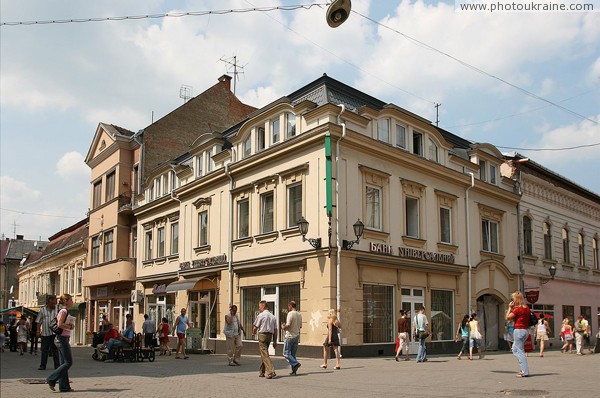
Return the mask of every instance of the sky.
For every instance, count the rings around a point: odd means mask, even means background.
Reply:
[[[242,68],[235,94],[246,103],[260,108],[326,74],[385,102],[395,104],[435,122],[438,102],[440,126],[470,141],[491,143],[508,153],[511,147],[538,149],[559,148],[600,143],[600,1],[594,0],[597,12],[573,13],[552,12],[510,13],[455,12],[454,1],[392,0],[353,0],[351,17],[338,28],[330,29],[325,20],[326,7],[294,10],[99,22],[0,27],[0,233],[11,238],[20,233],[27,239],[44,239],[84,218],[90,205],[90,171],[84,160],[99,122],[112,123],[136,132],[181,105],[180,86],[189,85],[195,96],[216,83],[219,76],[230,71],[220,59],[236,56]],[[1,0],[0,22],[106,17],[249,8],[282,5],[309,4],[311,0],[162,1]],[[573,150],[557,151],[518,151],[593,192],[600,193],[600,145]]]

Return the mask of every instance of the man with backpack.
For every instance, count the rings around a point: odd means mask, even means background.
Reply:
[[[57,302],[56,296],[52,295],[48,295],[46,299],[46,305],[41,308],[36,320],[37,326],[35,331],[31,331],[41,337],[41,362],[38,370],[45,370],[46,368],[49,352],[51,352],[54,364],[54,369],[56,369],[60,366],[58,350],[54,343],[55,335],[49,326],[52,320],[56,318],[58,310],[56,306]]]

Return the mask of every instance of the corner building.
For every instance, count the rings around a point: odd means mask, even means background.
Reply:
[[[393,354],[399,310],[425,307],[433,329],[431,352],[455,352],[454,333],[457,324],[470,307],[481,314],[488,349],[499,349],[504,331],[503,318],[511,292],[518,288],[518,267],[516,238],[518,195],[514,193],[514,181],[500,175],[502,155],[492,144],[474,144],[437,127],[425,119],[395,105],[388,104],[325,75],[294,92],[258,110],[224,131],[200,134],[190,150],[150,171],[135,205],[138,247],[136,288],[143,297],[138,317],[147,312],[157,319],[187,306],[192,328],[190,347],[224,352],[223,320],[230,302],[239,305],[241,319],[248,332],[255,317],[259,300],[267,300],[280,325],[285,320],[288,300],[296,300],[303,315],[300,355],[320,356],[328,310],[338,308],[342,325],[341,340],[345,356],[372,356]],[[365,230],[357,243],[353,225],[360,218]],[[299,233],[298,222],[302,217],[309,222],[306,239]],[[258,336],[245,335],[248,351]]]

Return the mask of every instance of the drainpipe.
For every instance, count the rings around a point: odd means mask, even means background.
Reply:
[[[135,183],[135,188],[141,189],[142,183],[141,184],[142,179],[143,165],[143,141],[138,141],[138,137],[142,135],[145,129],[142,129],[132,136],[132,140],[134,140],[140,147],[140,152],[138,164],[139,164],[137,180]],[[132,191],[131,204],[133,209],[135,199]],[[136,195],[141,192],[135,192]]]
[[[337,248],[336,259],[336,311],[339,319],[340,318],[341,298],[341,246],[339,218],[340,207],[339,204],[339,194],[340,166],[339,168],[340,160],[340,142],[346,137],[346,124],[341,121],[341,116],[345,111],[345,104],[338,104],[341,110],[337,117],[337,122],[342,128],[342,136],[336,143],[336,197],[335,201],[336,205],[336,244]]]
[[[228,262],[229,284],[229,305],[231,306],[233,303],[233,276],[234,278],[232,260],[233,250],[232,242],[233,238],[233,196],[232,192],[234,185],[233,178],[229,169],[229,165],[235,161],[235,151],[232,147],[231,162],[225,164],[225,173],[230,180],[229,187],[229,212],[228,216],[229,222],[228,253],[227,258]]]
[[[468,276],[468,303],[469,313],[473,313],[472,302],[472,266],[471,261],[470,238],[470,211],[469,190],[473,188],[475,184],[474,176],[474,172],[469,172],[471,179],[471,184],[466,189],[466,194],[465,198],[466,206],[466,230],[467,240],[466,244],[467,252]]]
[[[517,207],[517,224],[518,232],[517,230],[518,240],[518,254],[520,277],[520,281],[519,290],[524,294],[525,285],[524,280],[525,273],[523,257],[522,238],[522,219],[521,214],[520,199],[519,202],[516,207]],[[522,182],[521,177],[522,175],[521,170],[518,170],[517,179],[517,192],[520,197],[522,197]]]
[[[185,214],[181,215],[181,207],[182,201],[176,196],[175,195],[175,188],[173,188],[170,193],[170,197],[175,200],[179,202],[180,210],[180,217],[181,231],[185,231]],[[183,247],[181,253],[185,254],[185,239],[182,239]],[[175,164],[170,164],[172,170],[175,174],[175,179],[176,177]]]

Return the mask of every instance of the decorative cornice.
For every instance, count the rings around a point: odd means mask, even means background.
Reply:
[[[527,196],[540,200],[545,202],[577,213],[582,215],[586,218],[600,221],[600,204],[597,206],[587,203],[577,197],[569,196],[549,184],[545,184],[527,179],[523,181],[522,185],[523,195],[523,202],[527,202]]]

